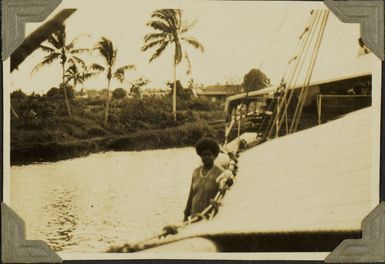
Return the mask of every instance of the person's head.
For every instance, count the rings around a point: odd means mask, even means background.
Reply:
[[[203,163],[206,168],[211,168],[213,165],[215,160],[219,153],[219,145],[217,141],[215,139],[207,137],[204,137],[197,142],[196,147],[196,151],[199,156],[200,156]]]

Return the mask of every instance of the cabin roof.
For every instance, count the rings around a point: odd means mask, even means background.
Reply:
[[[232,95],[240,92],[242,86],[240,85],[210,85],[212,86],[208,86],[198,94],[201,95],[210,96],[221,95]]]
[[[336,64],[330,65],[325,65],[317,64],[314,70],[312,78],[310,82],[310,86],[314,86],[338,81],[360,77],[364,76],[371,75],[371,55],[364,55],[359,57],[355,58],[348,62],[344,62],[344,63],[336,61]],[[249,92],[248,96],[255,96],[259,95],[264,94],[274,93],[279,86],[278,84],[273,86],[256,91]],[[227,98],[227,104],[234,100],[238,100],[246,96],[246,93],[242,93],[231,96]],[[289,88],[292,89],[299,88],[303,83],[299,82],[298,84]],[[304,80],[303,76],[300,75],[299,80]]]

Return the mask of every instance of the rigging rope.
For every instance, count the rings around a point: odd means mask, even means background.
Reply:
[[[301,90],[301,94],[298,103],[293,117],[293,121],[291,125],[289,133],[291,133],[297,131],[297,130],[302,113],[303,107],[305,103],[306,97],[307,99],[308,90],[310,82],[316,62],[317,60],[320,47],[324,34],[329,14],[329,10],[325,10],[322,23],[321,24],[320,31],[316,42],[316,46],[313,55],[311,64],[309,69],[308,70],[307,77]]]
[[[308,57],[311,44],[313,43],[314,38],[316,34],[318,24],[319,24],[321,16],[321,12],[317,10],[314,23],[309,35],[309,36],[304,47],[303,54],[305,56],[301,56],[301,61],[299,66],[296,70],[295,74],[293,75],[292,82],[288,87],[288,91],[290,90],[289,94],[290,93],[285,106],[282,116],[287,115],[288,108],[292,100],[294,94],[294,90],[291,90],[296,87],[303,67]],[[282,119],[279,115],[278,120],[278,128],[277,126],[278,131],[280,131],[282,124]]]
[[[111,247],[109,252],[134,252],[155,246],[159,244],[159,240],[169,235],[174,235],[178,233],[178,229],[185,227],[193,223],[206,219],[212,219],[217,213],[222,200],[226,192],[232,185],[238,169],[237,162],[238,152],[240,140],[240,133],[242,114],[241,112],[243,104],[249,94],[249,90],[242,99],[241,104],[236,108],[239,115],[238,126],[238,148],[235,154],[227,152],[221,145],[221,150],[229,156],[230,162],[228,169],[217,178],[219,189],[214,198],[210,200],[210,204],[199,214],[190,217],[185,221],[178,225],[172,225],[164,227],[163,232],[133,245],[126,244],[118,248]],[[295,56],[288,62],[288,66],[282,79],[281,86],[277,90],[283,87],[283,94],[278,94],[278,102],[275,109],[276,113],[274,117],[270,119],[272,123],[271,127],[266,129],[270,131],[267,136],[269,138],[274,128],[274,123],[278,122],[276,129],[276,134],[278,135],[283,120],[286,116],[286,129],[288,131],[287,110],[293,95],[293,92],[289,90],[295,87],[304,63],[307,57],[309,48],[314,36],[319,20],[321,16],[321,12],[312,10],[308,21],[308,25],[300,36],[300,40],[294,52]],[[310,61],[310,63],[301,92],[300,99],[297,105],[293,120],[289,132],[296,130],[300,119],[303,106],[303,97],[306,99],[308,89],[310,81],[312,75],[328,17],[330,11],[327,11],[322,18],[320,29]],[[286,85],[284,81],[289,68],[294,60],[296,62],[292,70],[289,75],[290,77],[289,81]],[[237,118],[234,119],[226,129],[226,135],[225,144],[227,144],[227,138]],[[275,39],[277,33],[280,29],[287,14],[287,11],[284,17],[273,39]],[[262,66],[266,57],[266,53],[260,66]],[[284,106],[284,111],[281,116],[281,110]],[[289,99],[286,97],[290,91]],[[306,35],[304,41],[302,38]]]
[[[260,70],[263,65],[267,56],[271,50],[273,46],[274,41],[278,34],[283,24],[288,13],[288,10],[286,10],[285,14],[284,14],[278,27],[275,32],[275,33],[268,46],[268,49],[260,63],[259,68]],[[248,97],[249,95],[250,90],[246,90],[246,95],[242,98],[241,102],[238,106],[236,113],[236,117],[237,115],[239,116],[237,134],[237,138],[238,142],[237,151],[239,150],[240,139],[241,121],[242,116],[241,115],[241,110],[244,103]],[[232,124],[231,122],[227,129],[225,130],[230,132],[226,132],[225,139],[225,146],[227,145],[228,137],[233,126],[233,122]]]
[[[261,69],[264,63],[267,56],[270,52],[273,46],[275,40],[281,28],[286,17],[288,13],[288,11],[287,9],[276,31],[268,46],[268,50],[269,51],[265,52],[263,59],[262,58],[261,62],[259,66],[259,69]]]
[[[316,26],[318,24],[319,16],[319,11],[317,10],[312,13],[311,20],[309,28],[308,33],[302,43],[295,65],[288,82],[285,86],[284,91],[282,96],[283,100],[280,102],[279,109],[284,109],[282,113],[277,110],[275,115],[267,129],[268,129],[267,138],[271,138],[271,135],[274,129],[274,124],[281,118],[281,114],[284,115],[287,113],[288,107],[291,101],[293,94],[291,90],[296,84],[298,80],[300,71],[301,71],[305,60],[304,55],[306,57],[310,43],[312,43],[308,41],[313,38]],[[279,122],[278,128],[279,130],[281,126],[281,122]]]
[[[142,241],[134,244],[126,244],[120,247],[111,247],[107,252],[121,252],[123,253],[134,252],[146,249],[155,246],[159,243],[159,239],[162,239],[169,235],[174,235],[178,233],[178,229],[184,228],[189,225],[200,221],[204,219],[208,220],[213,218],[217,213],[222,200],[226,192],[232,185],[238,169],[237,162],[237,155],[229,153],[220,146],[220,149],[226,153],[229,156],[230,160],[229,166],[216,180],[219,186],[219,189],[216,194],[214,198],[210,200],[210,204],[200,213],[188,218],[187,221],[180,223],[182,224],[165,226],[160,234],[153,236]]]
[[[294,67],[291,67],[293,62],[298,60],[298,53],[300,48],[303,41],[303,36],[307,33],[309,32],[309,28],[310,28],[314,10],[311,10],[304,29],[300,36],[291,58],[288,62],[279,87],[277,89],[276,93],[273,97],[280,96],[281,91],[280,90],[286,86],[285,81],[286,77],[291,75],[293,71]],[[268,119],[267,129],[266,130],[270,127],[272,120],[271,115],[275,114],[276,108],[273,112],[274,105],[276,102],[275,100],[271,100],[264,115],[263,116],[262,121],[259,126],[257,130],[257,131],[261,132],[263,129]],[[264,139],[268,136],[265,134],[268,132],[266,131],[264,133],[260,133],[259,136]],[[291,69],[290,74],[288,74],[289,70],[290,69]],[[286,122],[287,120],[287,113],[286,116]],[[285,100],[285,105],[286,103],[286,98]],[[269,120],[268,116],[270,116]]]

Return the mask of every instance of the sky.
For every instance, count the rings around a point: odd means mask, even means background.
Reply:
[[[191,78],[197,83],[205,85],[230,82],[241,83],[245,74],[252,68],[259,68],[263,59],[262,69],[274,84],[278,84],[283,75],[288,61],[292,56],[298,42],[298,37],[303,31],[312,9],[327,9],[322,2],[298,2],[228,1],[146,0],[112,0],[108,1],[92,0],[63,0],[62,4],[54,11],[48,19],[64,8],[77,8],[76,12],[66,21],[67,39],[71,40],[80,35],[77,48],[94,47],[102,36],[111,39],[118,50],[116,67],[133,63],[137,70],[126,72],[126,79],[131,82],[143,76],[151,81],[148,86],[154,88],[165,88],[165,82],[173,80],[173,68],[172,63],[173,51],[171,46],[160,58],[149,63],[152,51],[142,52],[143,37],[152,30],[146,24],[155,9],[166,8],[179,8],[183,10],[183,20],[190,22],[196,20],[197,22],[189,33],[203,44],[205,50],[203,54],[189,45],[183,45],[190,55],[192,66],[192,75],[186,76],[186,64],[182,62],[177,69],[177,77],[184,85]],[[328,22],[315,71],[328,70],[328,65],[349,61],[357,57],[358,50],[359,24],[343,24],[331,12]],[[59,61],[32,74],[32,68],[44,58],[44,52],[36,49],[11,75],[11,90],[21,89],[27,93],[44,93],[52,87],[58,87],[61,79],[61,71]],[[104,74],[89,80],[76,88],[99,89],[107,88],[107,81]],[[103,63],[98,54],[82,55],[87,63]],[[112,89],[119,87],[130,88],[129,82],[121,83],[113,81],[111,85]],[[26,29],[28,35],[42,23],[28,23]]]

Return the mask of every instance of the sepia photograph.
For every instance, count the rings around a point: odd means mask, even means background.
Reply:
[[[253,254],[251,259],[258,258],[258,254],[277,252],[319,254],[316,258],[323,259],[346,239],[362,238],[361,221],[379,204],[381,62],[361,38],[360,24],[344,23],[322,2],[270,1],[214,1],[64,0],[43,22],[26,23],[25,39],[4,63],[4,201],[25,223],[26,240],[42,240],[63,259],[78,259],[80,255],[122,258],[157,258],[163,254],[186,253],[188,258],[196,258],[201,253],[218,253],[217,258],[239,258],[235,253]]]

